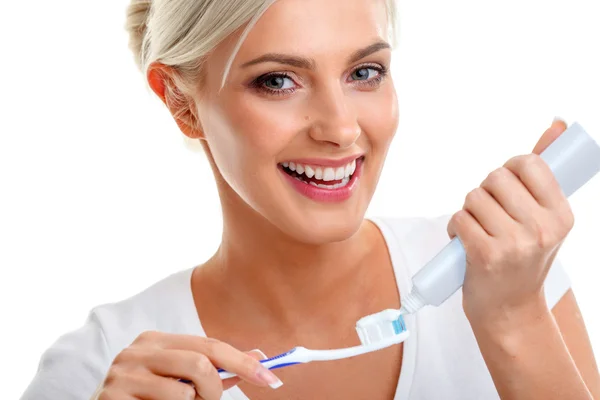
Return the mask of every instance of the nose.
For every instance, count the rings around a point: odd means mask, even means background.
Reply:
[[[358,122],[358,116],[354,111],[350,100],[339,86],[335,88],[330,88],[321,92],[314,100],[313,114],[318,116],[310,127],[310,135],[313,140],[328,143],[340,148],[347,148],[354,144],[357,140],[361,133],[361,128]]]

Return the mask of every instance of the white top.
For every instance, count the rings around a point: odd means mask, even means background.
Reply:
[[[61,337],[42,355],[38,372],[20,400],[76,400],[89,399],[103,379],[115,356],[141,333],[148,330],[205,336],[192,296],[190,280],[193,269],[187,269],[174,274],[158,282],[137,295],[116,303],[98,306],[91,311],[88,319],[82,327]],[[428,399],[462,400],[500,399],[496,391],[462,307],[462,291],[460,290],[439,307],[425,307],[416,314],[406,316],[407,327],[411,334],[405,343],[402,365],[395,399],[423,400]],[[446,229],[450,215],[433,218],[396,218],[372,219],[382,231],[388,246],[400,293],[408,293],[411,287],[410,278],[450,241]],[[570,281],[558,259],[550,270],[545,286],[545,294],[550,307],[554,306],[570,286]],[[238,387],[233,387],[223,395],[222,400],[249,400]]]

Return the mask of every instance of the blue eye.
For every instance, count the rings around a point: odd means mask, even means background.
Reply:
[[[364,67],[358,69],[353,72],[351,76],[356,80],[368,80],[372,78],[376,73],[379,73],[379,71],[373,68],[368,68]]]
[[[266,77],[263,83],[267,88],[277,90],[282,90],[292,88],[294,87],[294,82],[288,77],[284,75],[272,75],[267,77]],[[287,85],[286,83],[287,80]]]

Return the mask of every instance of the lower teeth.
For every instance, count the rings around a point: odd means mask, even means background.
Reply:
[[[350,177],[346,177],[341,180],[341,182],[333,185],[318,184],[312,181],[308,182],[298,177],[294,178],[306,184],[308,184],[321,188],[333,190],[336,189],[346,186],[349,182],[350,181]]]

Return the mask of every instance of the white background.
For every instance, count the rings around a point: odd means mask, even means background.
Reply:
[[[60,335],[81,325],[93,305],[121,300],[176,271],[199,264],[211,255],[220,241],[219,206],[212,175],[202,153],[189,150],[165,108],[146,89],[129,53],[123,24],[126,0],[98,1],[51,1],[32,0],[0,3],[0,69],[2,80],[0,102],[0,349],[1,398],[18,398],[34,375],[40,355]],[[600,108],[599,8],[597,0],[529,1],[430,0],[400,2],[400,46],[395,55],[393,72],[400,98],[401,122],[369,215],[435,215],[454,212],[462,206],[464,195],[511,156],[529,152],[555,115],[580,123],[590,132],[600,136]],[[599,233],[600,176],[570,198],[577,222],[560,254],[568,269],[597,355],[600,355],[600,276]]]

